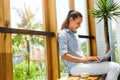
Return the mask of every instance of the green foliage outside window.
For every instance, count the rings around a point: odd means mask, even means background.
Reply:
[[[31,65],[30,63],[30,74],[27,69],[28,69],[28,64],[27,66],[28,62],[26,61],[24,61],[19,64],[15,64],[14,67],[14,80],[46,80],[45,71],[46,71],[44,66],[43,68],[42,65],[42,64],[36,64],[36,62],[34,61],[30,61]],[[40,67],[37,65],[41,65]]]

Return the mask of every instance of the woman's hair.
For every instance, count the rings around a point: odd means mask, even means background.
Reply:
[[[77,11],[73,10],[70,10],[68,13],[68,14],[65,20],[62,25],[61,30],[65,28],[68,28],[69,22],[71,21],[69,21],[72,16],[73,20],[75,20],[75,18],[79,17],[83,17],[81,13]]]

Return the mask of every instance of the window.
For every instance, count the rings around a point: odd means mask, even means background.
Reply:
[[[75,10],[79,11],[79,13],[80,11],[83,16],[83,21],[80,28],[78,29],[77,33],[80,35],[88,35],[88,17],[86,16],[87,14],[87,5],[86,0],[80,0],[82,1],[76,0],[75,1]],[[89,55],[89,50],[88,39],[82,38],[80,38],[82,46],[82,49],[84,53]]]
[[[13,68],[14,80],[20,80],[25,79],[36,80],[40,79],[41,80],[46,80],[47,76],[46,78],[46,59],[45,54],[46,56],[45,49],[45,45],[44,36],[28,35],[16,34],[12,34],[12,45],[13,63]],[[16,28],[30,30],[35,30],[44,31],[43,21],[42,8],[42,0],[35,0],[37,1],[29,0],[10,0],[11,5],[10,10],[11,8],[11,26],[12,28]],[[20,4],[17,4],[18,3]]]

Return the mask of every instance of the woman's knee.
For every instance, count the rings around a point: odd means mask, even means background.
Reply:
[[[119,64],[115,62],[111,62],[110,69],[120,72],[120,65]]]

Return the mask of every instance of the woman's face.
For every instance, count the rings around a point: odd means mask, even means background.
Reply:
[[[83,20],[83,18],[81,17],[74,18],[76,19],[74,21],[72,17],[70,19],[69,28],[71,31],[75,31],[76,30],[80,27]]]

